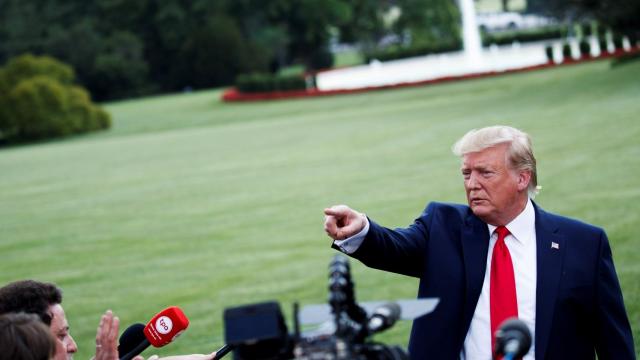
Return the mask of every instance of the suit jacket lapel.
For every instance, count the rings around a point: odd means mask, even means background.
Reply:
[[[549,220],[545,212],[539,209],[534,202],[536,221],[535,219],[537,254],[537,274],[536,297],[535,343],[535,354],[536,359],[543,359],[545,354],[552,325],[555,303],[556,303],[560,280],[562,273],[562,267],[564,255],[566,249],[564,237],[558,233],[558,227],[553,222]]]
[[[465,221],[465,225],[462,230],[462,248],[465,268],[466,290],[464,307],[462,335],[460,333],[463,342],[467,333],[481,292],[486,269],[489,242],[490,236],[487,225],[478,218],[469,209],[469,214]]]

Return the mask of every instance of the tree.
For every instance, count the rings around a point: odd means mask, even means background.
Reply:
[[[238,20],[243,35],[259,46],[268,49],[275,43],[275,51],[271,51],[270,57],[278,63],[276,67],[291,63],[302,63],[309,69],[313,68],[318,58],[326,55],[333,56],[327,52],[331,35],[331,29],[345,25],[351,18],[351,8],[348,0],[227,0],[225,7],[226,11],[233,17]]]
[[[411,37],[411,43],[414,45],[425,45],[447,43],[460,43],[461,39],[460,35],[461,15],[456,2],[453,0],[398,0],[398,4],[401,9],[401,14],[396,25],[399,33],[409,33]]]
[[[560,0],[529,0],[527,10],[533,12],[545,12],[560,17],[597,19],[599,23],[621,34],[625,34],[636,40],[640,39],[640,5],[640,1],[636,0],[576,0],[568,2]]]
[[[89,88],[96,98],[101,100],[128,96],[140,93],[140,89],[145,87],[147,66],[143,56],[143,43],[131,32],[120,30],[119,26],[131,28],[141,25],[136,20],[142,17],[143,10],[131,11],[133,5],[146,3],[140,0],[126,5],[130,8],[123,8],[122,2],[115,0],[91,2],[77,0],[31,1],[7,0],[0,3],[0,34],[6,35],[6,42],[0,42],[0,55],[4,55],[5,59],[18,56],[26,52],[38,55],[47,54],[63,60],[74,68],[80,83]],[[114,72],[105,77],[104,70]],[[126,14],[115,15],[116,10]]]
[[[440,6],[453,0],[157,0],[95,0],[2,0],[0,4],[0,63],[27,52],[39,55],[51,55],[74,67],[79,82],[89,90],[95,99],[102,100],[134,96],[154,92],[179,90],[187,86],[217,86],[230,84],[238,73],[256,70],[269,70],[273,72],[286,65],[299,62],[311,70],[332,65],[333,57],[329,50],[330,41],[340,34],[344,39],[357,41],[371,47],[385,34],[384,13],[391,5],[405,7],[405,23],[416,39],[449,37],[456,32],[445,26],[447,9]]]
[[[365,52],[372,51],[388,30],[385,25],[385,15],[391,7],[390,1],[382,0],[349,0],[348,4],[350,7],[350,19],[339,27],[341,41],[349,43],[358,43],[362,45]]]
[[[599,20],[600,23],[605,25],[620,33],[631,36],[635,39],[639,39],[640,31],[640,1],[636,0],[620,0],[616,1],[606,0],[577,0],[576,5]]]
[[[36,57],[29,54],[12,59],[5,67],[0,68],[0,142],[12,142],[41,139],[62,136],[107,128],[111,125],[109,115],[103,110],[92,103],[87,92],[83,89],[73,84],[74,77],[72,69],[67,65],[49,57]]]
[[[147,81],[148,66],[143,57],[143,44],[137,36],[127,31],[112,33],[101,45],[100,51],[96,54],[91,71],[87,75],[87,83],[91,86],[95,99],[121,98],[134,96],[142,93]]]
[[[289,7],[288,0],[265,0],[261,1],[251,0],[231,0],[226,2],[224,12],[235,19],[242,34],[248,41],[261,50],[261,54],[269,64],[269,68],[270,72],[275,73],[281,68],[290,64],[292,60],[289,49],[291,39],[286,22],[280,21],[281,13]]]
[[[246,72],[267,71],[267,62],[260,54],[259,50],[246,43],[233,19],[226,16],[218,16],[211,19],[208,23],[189,34],[181,50],[182,59],[177,68],[182,74],[183,86],[198,88],[209,87],[229,84],[233,82],[238,74]]]
[[[313,62],[314,56],[318,56],[318,52],[327,51],[331,35],[329,30],[333,26],[339,26],[350,20],[350,10],[346,1],[340,0],[314,0],[298,1],[292,0],[291,4],[281,15],[281,20],[286,23],[291,38],[290,49],[293,58],[304,64],[310,69],[314,69]]]

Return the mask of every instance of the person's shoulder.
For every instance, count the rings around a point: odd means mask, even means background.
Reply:
[[[604,233],[604,229],[598,226],[586,222],[582,220],[563,215],[552,213],[539,208],[538,209],[538,213],[541,217],[541,221],[552,226],[558,227],[560,230],[565,231],[589,234],[600,234]]]
[[[540,222],[539,226],[561,237],[565,241],[568,248],[573,249],[572,253],[577,262],[585,259],[585,256],[592,256],[591,259],[599,257],[603,250],[609,247],[608,242],[608,238],[604,229],[600,227],[572,217],[550,213],[545,211],[539,210]]]
[[[423,215],[431,214],[432,215],[438,214],[448,217],[464,218],[469,215],[470,210],[468,206],[460,204],[443,202],[434,202],[436,201],[428,203],[424,211]]]
[[[469,210],[469,207],[466,205],[454,203],[432,201],[427,204],[427,209],[440,209],[444,211],[456,211],[460,212],[465,213]]]

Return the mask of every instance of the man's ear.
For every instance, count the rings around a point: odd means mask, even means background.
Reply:
[[[528,187],[531,180],[531,171],[525,170],[518,172],[518,178],[517,189],[520,191],[526,190]]]

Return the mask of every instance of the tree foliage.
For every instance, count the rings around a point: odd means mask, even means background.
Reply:
[[[93,104],[86,90],[73,84],[74,76],[70,67],[50,57],[35,57],[28,54],[11,60],[5,67],[0,68],[0,142],[14,142],[43,139],[108,128],[110,124],[110,117],[105,111]]]
[[[187,84],[196,88],[209,87],[221,84],[229,84],[234,81],[236,74],[258,71],[266,71],[267,64],[264,58],[256,55],[262,50],[254,43],[245,42],[234,20],[227,16],[215,16],[201,28],[195,29],[189,34],[188,39],[183,45],[181,52],[184,56],[179,63],[180,73]]]
[[[341,41],[352,43],[361,43],[366,50],[374,49],[377,44],[388,32],[385,22],[385,16],[392,6],[389,1],[379,0],[349,0],[351,13],[350,20],[343,24],[339,28]]]
[[[538,12],[549,13],[561,17],[565,17],[573,20],[590,19],[597,19],[599,23],[611,29],[620,34],[624,34],[631,37],[636,40],[640,38],[640,0],[575,0],[571,1],[553,0],[528,0],[528,10],[532,12]]]
[[[452,0],[162,0],[95,0],[0,0],[0,64],[24,53],[53,56],[72,66],[79,82],[98,100],[130,97],[149,93],[181,90],[188,87],[197,88],[230,85],[238,74],[260,71],[276,72],[280,68],[293,64],[303,64],[308,70],[330,66],[334,61],[330,48],[331,40],[356,42],[367,48],[375,48],[381,39],[390,33],[410,34],[413,41],[420,43],[448,41],[459,38],[457,10]],[[397,28],[391,28],[384,18],[391,7],[400,8],[402,15]]]
[[[460,12],[454,0],[398,0],[402,13],[396,26],[399,32],[404,33],[409,33],[411,37],[411,43],[418,45],[434,43],[442,43],[453,44],[461,42],[460,31],[461,17]]]

